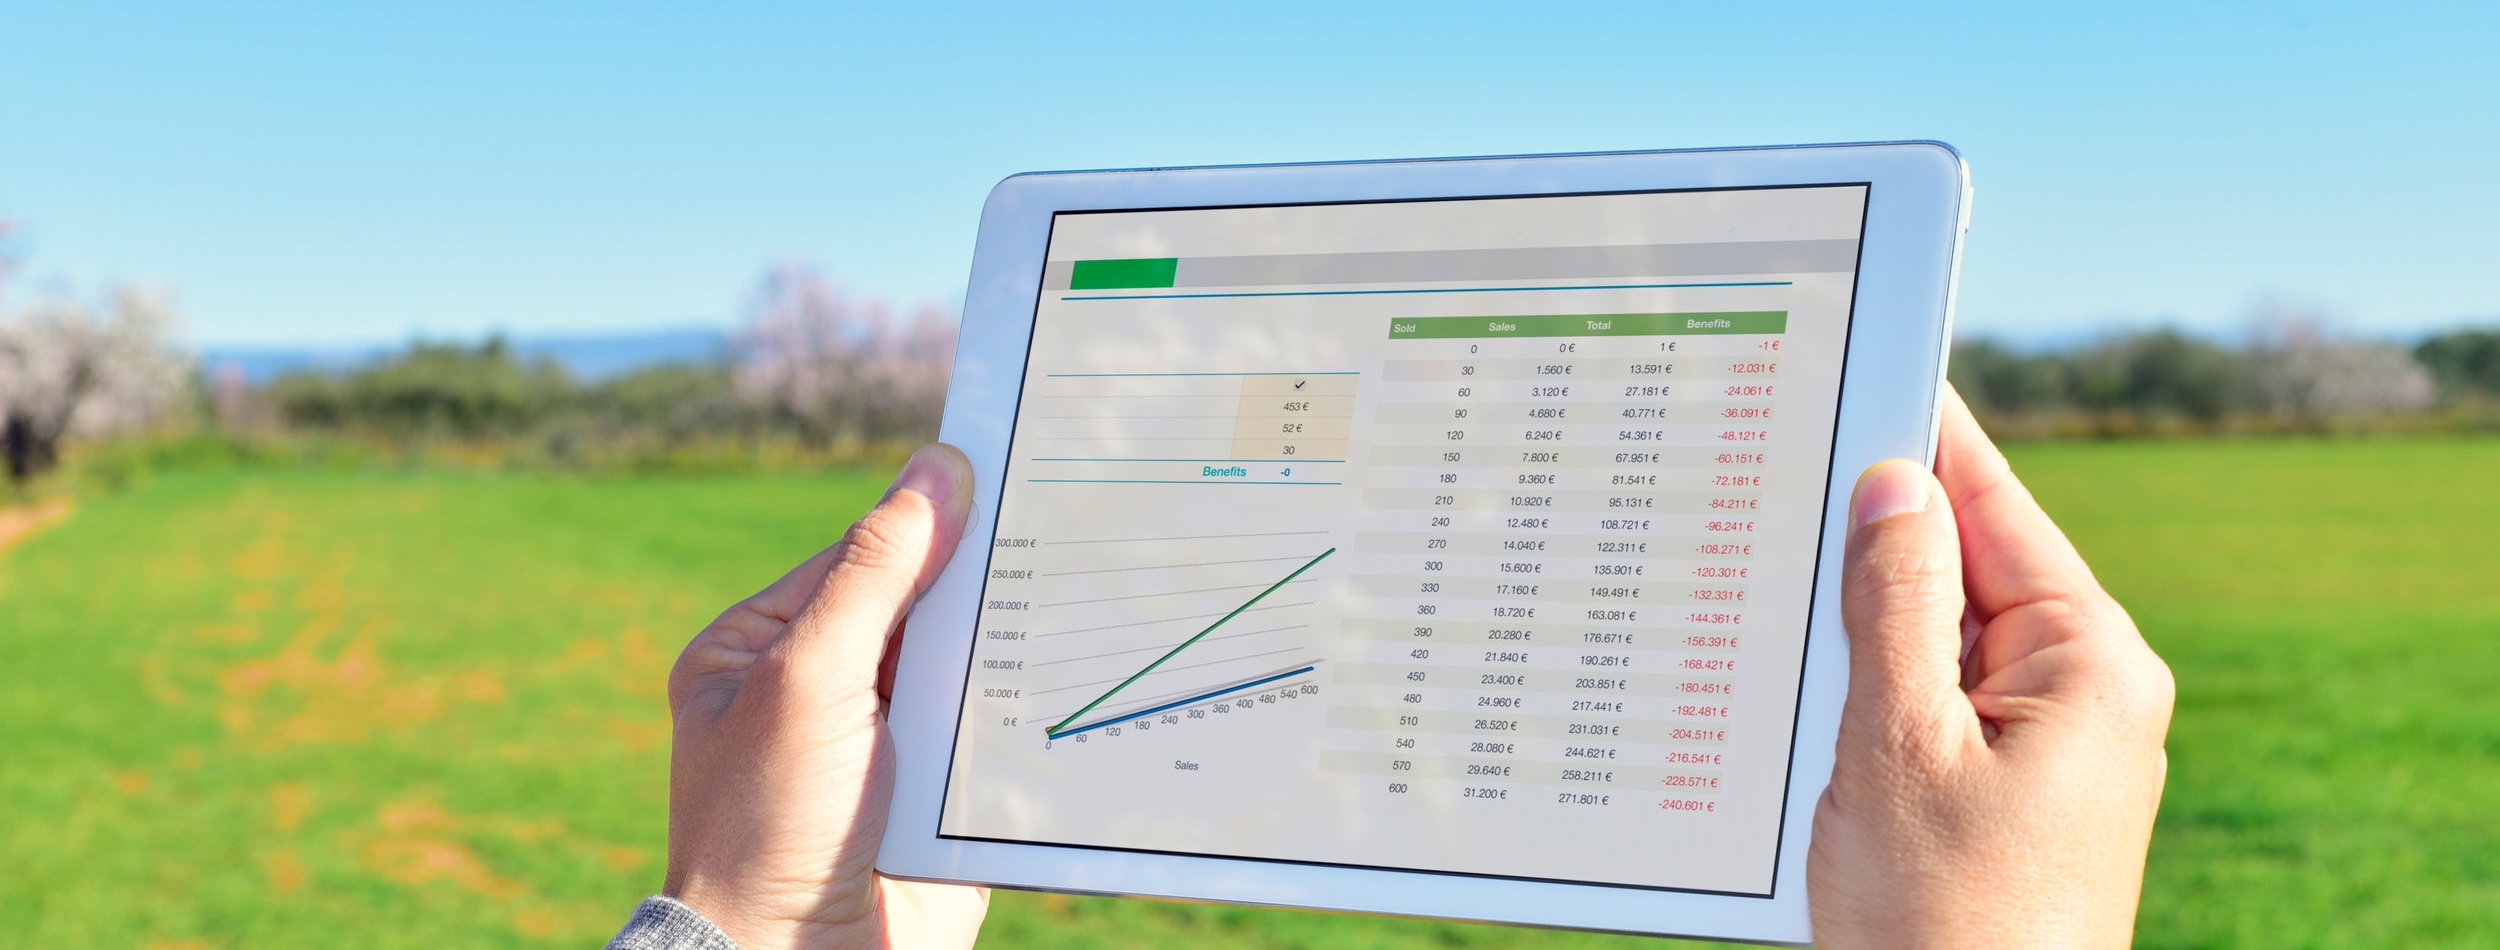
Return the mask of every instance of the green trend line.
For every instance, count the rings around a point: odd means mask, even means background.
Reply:
[[[1058,723],[1048,728],[1046,734],[1055,734],[1156,668],[1288,583],[1336,551],[1333,547],[1323,552],[1191,637],[1147,665]]]

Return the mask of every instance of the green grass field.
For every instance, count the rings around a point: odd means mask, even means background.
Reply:
[[[70,519],[0,555],[0,944],[20,947],[594,946],[657,881],[662,858],[667,730],[661,679],[679,643],[713,613],[833,537],[882,488],[880,475],[612,479],[247,471],[155,475],[118,494],[86,499]],[[2500,449],[2500,441],[2056,444],[2020,448],[2015,463],[2174,667],[2181,685],[2169,787],[2152,857],[2137,942],[2158,947],[2500,946]],[[1598,947],[1655,942],[1507,928],[1002,893],[984,931],[986,945],[1022,947]]]

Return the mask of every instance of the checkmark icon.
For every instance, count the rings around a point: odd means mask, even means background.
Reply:
[[[1294,384],[1294,389],[1299,390],[1303,389],[1307,381],[1305,380],[1297,380]]]

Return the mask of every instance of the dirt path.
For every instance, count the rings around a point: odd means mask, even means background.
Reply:
[[[73,508],[67,497],[57,497],[38,503],[0,508],[0,553],[4,553],[17,543],[66,518]]]

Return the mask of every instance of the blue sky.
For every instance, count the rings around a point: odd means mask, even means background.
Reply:
[[[187,339],[211,345],[354,345],[429,335],[592,333],[730,323],[755,275],[772,261],[814,261],[858,290],[908,301],[959,295],[984,193],[1001,176],[1036,169],[1935,138],[1963,149],[1978,189],[1961,299],[1963,328],[2036,341],[2161,320],[2227,333],[2258,298],[2321,305],[2355,331],[2402,334],[2500,316],[2500,17],[2491,7],[2191,2],[2137,5],[1461,4],[812,5],[478,4],[0,4],[0,215],[17,220],[28,273],[62,287],[147,282],[177,294]]]

